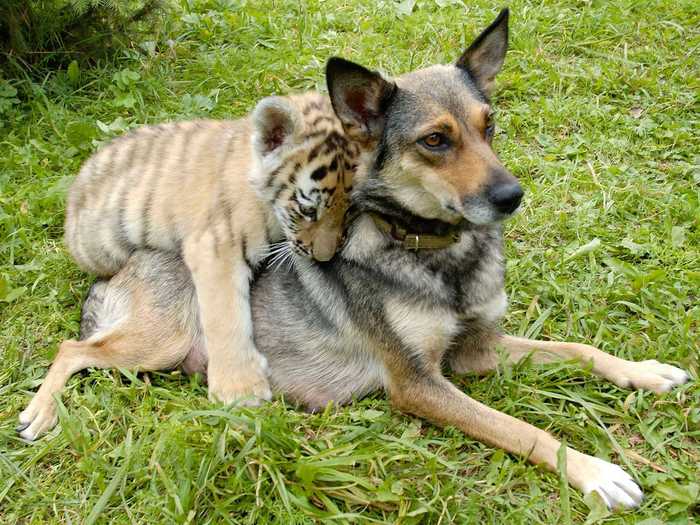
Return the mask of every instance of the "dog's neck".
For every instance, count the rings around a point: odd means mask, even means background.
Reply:
[[[353,193],[352,204],[349,215],[351,221],[362,215],[370,215],[379,229],[385,233],[401,232],[401,236],[418,237],[425,236],[431,241],[441,238],[445,240],[445,247],[452,243],[446,241],[456,238],[460,232],[470,229],[471,224],[463,220],[455,224],[440,220],[421,217],[410,211],[389,194],[383,186],[374,181],[368,184],[364,184]],[[394,239],[398,241],[404,241],[393,234]]]

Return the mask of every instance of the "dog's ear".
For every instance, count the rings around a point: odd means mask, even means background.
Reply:
[[[263,99],[258,103],[252,113],[252,121],[254,129],[253,142],[255,150],[263,157],[273,152],[279,148],[296,133],[301,118],[297,109],[287,100],[282,97],[272,96]]]
[[[473,79],[478,87],[486,96],[490,96],[492,91],[495,77],[503,65],[508,45],[508,24],[509,12],[507,8],[501,11],[498,16],[476,39],[457,61],[456,66],[467,71]]]
[[[335,113],[343,124],[345,131],[350,138],[364,142],[378,141],[383,131],[387,108],[397,89],[394,83],[385,79],[378,72],[372,71],[352,62],[333,56],[328,62],[326,68],[326,78],[330,97]]]

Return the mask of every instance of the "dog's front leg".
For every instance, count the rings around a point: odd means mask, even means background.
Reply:
[[[449,425],[457,427],[471,437],[490,445],[524,457],[536,464],[541,464],[554,471],[557,467],[557,453],[561,444],[548,433],[529,424],[490,408],[468,397],[441,375],[423,376],[413,374],[408,377],[403,373],[391,374],[389,389],[392,402],[398,409],[427,419],[443,426]],[[566,447],[567,478],[570,484],[586,493],[597,491],[610,507],[635,507],[642,501],[642,492],[630,476],[618,466]]]
[[[187,241],[183,248],[185,262],[191,272],[195,288],[208,358],[207,375],[210,400],[228,404],[239,400],[244,404],[258,404],[262,400],[270,400],[271,393],[266,374],[266,360],[257,350],[253,341],[252,318],[249,300],[249,292],[252,273],[243,256],[242,247],[230,239],[220,243],[212,230],[207,230],[195,240]]]
[[[484,341],[478,348],[463,348],[454,353],[450,358],[452,369],[459,373],[470,371],[483,372],[493,369],[499,363],[498,348],[504,349],[508,362],[516,362],[530,354],[535,363],[546,363],[569,360],[576,360],[585,365],[590,364],[594,373],[609,380],[622,388],[643,389],[660,393],[665,392],[689,380],[689,375],[680,368],[653,360],[647,360],[639,362],[625,360],[606,353],[592,346],[579,343],[533,340],[515,336],[494,334],[488,341]]]

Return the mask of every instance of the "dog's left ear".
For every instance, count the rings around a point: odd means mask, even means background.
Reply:
[[[456,66],[467,71],[475,82],[478,88],[488,97],[493,90],[494,78],[503,65],[508,45],[508,25],[509,11],[505,7],[498,16],[476,39],[457,61]]]
[[[364,142],[371,142],[378,141],[383,131],[386,119],[386,112],[397,88],[394,83],[386,79],[378,72],[369,70],[355,63],[336,57],[331,57],[328,62],[326,68],[326,77],[330,98],[335,112],[342,123],[346,133],[350,138]]]

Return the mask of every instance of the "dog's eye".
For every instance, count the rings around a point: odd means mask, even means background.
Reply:
[[[449,140],[446,136],[441,133],[432,133],[423,138],[418,141],[419,144],[428,149],[434,151],[438,151],[447,149],[450,145]]]

